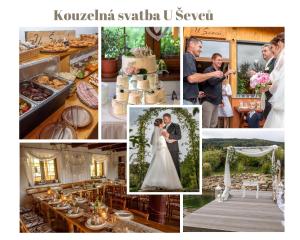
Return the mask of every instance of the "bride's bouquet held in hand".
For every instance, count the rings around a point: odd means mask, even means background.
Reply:
[[[250,78],[250,86],[251,88],[256,90],[256,91],[261,93],[261,109],[264,110],[265,108],[265,99],[266,101],[265,91],[267,91],[269,86],[271,85],[270,76],[268,73],[259,72],[255,74]]]
[[[270,75],[267,73],[259,72],[255,74],[250,78],[250,87],[254,89],[259,90],[259,91],[267,88],[270,83]]]

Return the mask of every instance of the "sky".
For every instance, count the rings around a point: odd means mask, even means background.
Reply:
[[[176,115],[172,115],[172,122],[179,124],[181,128],[182,138],[179,142],[178,141],[181,154],[180,156],[180,160],[183,160],[187,153],[187,146],[183,144],[186,142],[185,139],[188,139],[188,133],[186,129],[184,127],[185,122],[179,122],[178,117],[177,119]],[[143,109],[145,109],[145,107],[133,107],[135,108],[130,108],[130,116],[129,114],[130,129],[134,130],[131,133],[130,131],[130,135],[135,135],[136,133],[137,128],[136,121],[139,115],[143,114]],[[146,132],[146,138],[150,140],[153,131],[154,121],[157,118],[162,118],[163,114],[166,113],[171,113],[171,111],[170,110],[166,110],[161,112],[158,117],[154,117],[149,124],[147,129]],[[148,162],[152,161],[150,156],[146,156],[146,161]],[[199,114],[195,115],[195,119],[199,122]],[[130,155],[131,155],[137,151],[130,150]],[[193,107],[191,107],[187,109],[190,110],[188,111],[192,112]],[[147,151],[149,152],[152,150],[149,148],[147,148]],[[131,143],[129,143],[131,148]]]
[[[219,130],[221,129],[215,130],[210,130],[204,129],[206,130],[202,130],[202,135],[204,139],[209,138],[222,138],[220,139],[227,138],[231,138],[250,139],[254,139],[252,138],[267,140],[275,141],[280,142],[284,142],[284,131],[280,130],[259,129],[255,130],[245,129],[229,129]]]

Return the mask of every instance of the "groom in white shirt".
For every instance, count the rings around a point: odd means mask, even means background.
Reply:
[[[274,68],[276,60],[272,51],[271,50],[271,44],[267,43],[268,44],[264,44],[262,48],[262,56],[266,63],[264,70],[265,73],[271,74]],[[272,96],[272,94],[268,91],[266,91],[265,94],[266,97],[265,102],[265,107],[263,113],[263,117],[266,119],[270,111],[272,106],[271,105],[269,102],[269,100]],[[256,72],[252,70],[251,72],[250,70],[250,75],[252,76],[257,73]]]

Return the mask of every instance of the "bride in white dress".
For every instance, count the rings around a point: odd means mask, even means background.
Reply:
[[[264,125],[264,128],[283,128],[284,126],[284,69],[284,41],[285,43],[284,37],[284,33],[279,33],[276,37],[272,39],[271,44],[273,53],[276,58],[275,66],[270,76],[271,81],[272,85],[270,86],[269,90],[272,95],[269,101],[272,105],[270,113],[269,113]]]
[[[152,159],[146,175],[143,182],[141,189],[144,191],[155,190],[181,190],[182,186],[179,178],[172,158],[166,143],[166,141],[174,141],[170,140],[164,138],[161,133],[166,130],[163,129],[164,124],[162,119],[159,118],[154,121],[154,130],[151,138],[152,152]]]

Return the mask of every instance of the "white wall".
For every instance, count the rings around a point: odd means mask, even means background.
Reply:
[[[60,167],[58,166],[58,174],[60,179],[62,179],[61,183],[65,183],[72,182],[72,179],[76,179],[78,181],[90,180],[90,159],[84,159],[87,161],[86,164],[81,165],[77,167],[71,167],[66,164],[67,160],[63,158],[64,156],[62,153],[57,160],[58,161],[57,165],[61,164],[64,166]],[[113,154],[113,159],[110,158],[111,155],[108,155],[109,157],[104,163],[104,167],[106,171],[106,177],[109,179],[116,179],[118,176],[118,156],[126,156],[126,151]],[[23,206],[27,202],[26,197],[26,189],[30,187],[27,180],[25,166],[20,161],[20,201]],[[107,155],[108,152],[102,152],[98,150],[87,150],[86,148],[82,148],[78,147],[72,152],[72,150],[69,151],[71,154],[74,153],[74,154],[82,152],[87,152],[97,154],[103,154]],[[40,146],[40,150],[41,149],[49,148],[49,144],[35,144],[35,147]],[[58,151],[56,150],[46,150],[49,152]],[[25,151],[30,148],[22,147]],[[72,161],[71,163],[69,159],[69,164],[72,165]],[[24,145],[30,146],[30,144],[26,144]],[[86,155],[91,157],[93,155]]]

